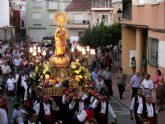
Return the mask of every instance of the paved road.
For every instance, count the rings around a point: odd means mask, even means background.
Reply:
[[[8,100],[8,116],[9,124],[12,124],[12,115],[13,109],[13,105],[17,103],[16,100],[12,101],[13,100]]]
[[[113,97],[111,101],[110,102],[110,103],[113,109],[117,116],[118,120],[118,124],[136,124],[134,120],[130,120],[129,117],[129,109],[124,105],[114,98]],[[109,119],[109,123],[114,121],[111,116]]]

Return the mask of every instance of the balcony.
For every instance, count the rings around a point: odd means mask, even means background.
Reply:
[[[123,19],[127,20],[131,20],[132,18],[132,1],[126,0],[128,1],[123,2],[123,16],[122,14],[123,18]]]
[[[55,1],[48,1],[47,4],[47,9],[50,10],[58,10],[59,7],[58,6],[59,3]]]
[[[113,10],[111,6],[111,5],[110,1],[105,1],[101,2],[97,1],[96,2],[92,2],[92,6],[91,10],[100,11],[98,10],[102,11]]]
[[[69,28],[72,29],[70,28],[77,29],[85,29],[89,28],[90,24],[89,20],[69,20],[67,26],[67,28]]]
[[[41,9],[42,7],[42,3],[37,1],[33,1],[32,4],[32,9]]]

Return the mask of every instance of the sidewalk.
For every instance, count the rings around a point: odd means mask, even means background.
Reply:
[[[120,102],[125,106],[129,108],[130,107],[131,99],[132,94],[130,88],[128,84],[129,84],[130,80],[130,78],[132,77],[128,76],[127,81],[127,83],[123,97],[123,98],[121,101],[119,98],[119,94],[117,85],[116,80],[116,76],[117,76],[116,74],[119,66],[120,68],[121,64],[121,61],[116,61],[114,66],[113,64],[112,67],[112,77],[113,85],[112,83],[113,87],[113,94],[114,98]],[[164,123],[165,114],[165,110],[163,111],[161,111],[158,115],[158,124],[164,124],[165,122]]]

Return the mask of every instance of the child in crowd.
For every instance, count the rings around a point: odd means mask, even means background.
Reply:
[[[14,108],[12,115],[13,120],[13,124],[20,124],[24,122],[24,118],[26,114],[27,116],[27,112],[21,108],[21,104],[16,104],[15,103]]]
[[[14,100],[15,92],[15,79],[13,78],[11,74],[10,74],[6,84],[6,88],[8,92],[8,99],[10,99]]]

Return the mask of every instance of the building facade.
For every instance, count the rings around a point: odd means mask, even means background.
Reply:
[[[71,37],[75,36],[79,37],[83,34],[86,29],[90,28],[91,16],[91,1],[89,0],[74,0],[65,8],[67,9],[65,9],[68,16],[68,22],[66,26],[67,30],[68,28],[68,33],[69,37]]]
[[[122,67],[124,68],[124,72],[127,74],[132,74],[131,65],[131,61],[132,57],[135,57],[136,61],[136,71],[141,72],[142,72],[142,57],[145,56],[147,60],[147,65],[146,72],[150,74],[152,79],[156,78],[155,77],[155,73],[156,69],[160,69],[164,77],[165,71],[165,58],[164,54],[165,44],[165,1],[163,0],[123,0],[123,9],[122,30]]]
[[[0,19],[1,17],[0,26],[0,40],[5,41],[7,41],[12,40],[15,35],[15,29],[13,25],[12,24],[11,17],[12,19],[12,13],[11,9],[12,10],[10,5],[11,3],[11,1],[9,0],[0,0],[0,10],[1,8],[0,13]]]
[[[112,24],[113,22],[113,17],[112,13],[113,15],[113,10],[111,2],[111,0],[92,0],[91,14],[91,18],[92,22],[91,21],[91,26],[95,25],[99,23],[104,22],[105,26],[106,24],[107,26]]]
[[[111,25],[113,22],[113,14],[112,16],[113,11],[112,4],[111,5],[111,0],[74,0],[67,6],[66,11],[69,17],[69,20],[67,26],[69,33],[69,37],[73,36],[77,36],[79,37],[83,34],[86,29],[91,28],[96,25],[102,22],[104,22],[105,25]]]
[[[122,0],[112,0],[113,14],[113,23],[119,23],[120,19],[119,21],[118,12],[120,9],[122,12],[122,6],[123,8],[122,4]]]
[[[27,11],[26,12],[26,35],[30,37],[31,38],[33,42],[41,42],[43,37],[48,36],[54,36],[54,33],[57,25],[54,21],[54,14],[59,11],[65,11],[66,6],[70,3],[70,0],[28,0],[26,3],[26,10],[29,10]]]

